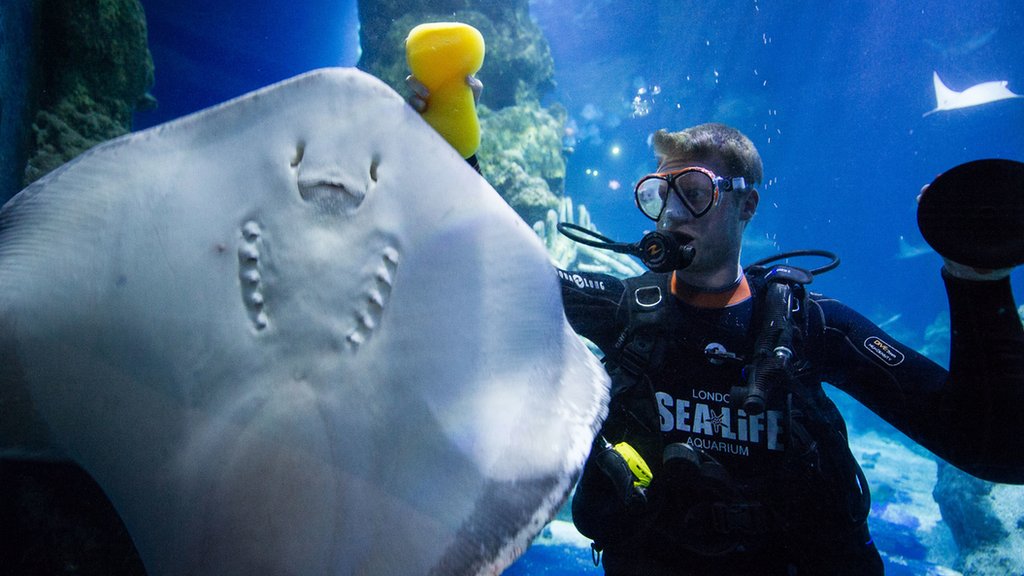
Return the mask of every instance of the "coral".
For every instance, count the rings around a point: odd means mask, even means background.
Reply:
[[[578,217],[574,219],[572,198],[564,197],[559,203],[559,211],[549,210],[544,220],[537,221],[533,227],[543,241],[555,265],[561,268],[590,272],[605,273],[620,277],[636,276],[644,272],[644,268],[627,256],[610,252],[575,242],[557,232],[557,225],[562,222],[574,224],[595,232],[599,232],[591,221],[585,206],[580,205],[578,209]]]
[[[1024,573],[1024,536],[1020,527],[1024,521],[1024,494],[1019,487],[995,484],[975,478],[947,464],[939,462],[938,481],[933,493],[942,513],[943,520],[948,524],[959,549],[957,568],[966,573],[982,576]]]
[[[540,106],[539,98],[552,87],[553,63],[547,43],[529,16],[527,1],[519,0],[499,6],[493,3],[469,0],[451,0],[429,3],[418,0],[392,0],[380,2],[360,1],[362,55],[358,66],[381,78],[401,93],[409,94],[404,79],[408,73],[404,51],[404,41],[409,31],[420,23],[436,21],[456,21],[468,23],[481,31],[486,43],[485,63],[478,76],[485,86],[480,101],[482,144],[478,154],[484,176],[523,218],[530,222],[543,218],[547,211],[557,206],[565,173],[565,162],[561,154],[561,135],[564,130],[565,114],[560,108],[546,109]]]
[[[32,127],[35,145],[35,150],[26,167],[25,174],[25,184],[30,183],[94,145],[127,132],[127,128],[108,115],[94,112],[96,107],[94,101],[79,88],[77,94],[61,101],[52,110],[41,110],[37,112]]]
[[[533,223],[558,265],[582,270],[601,271],[619,275],[640,274],[644,270],[627,257],[577,245],[558,234],[555,227],[559,221],[571,221],[572,201],[563,194],[566,166],[562,145],[567,115],[561,105],[541,106],[541,98],[553,88],[553,62],[547,41],[529,15],[527,0],[495,3],[478,0],[442,0],[434,2],[423,0],[359,0],[362,52],[359,67],[379,77],[400,92],[409,95],[404,79],[408,73],[404,51],[404,40],[413,27],[423,22],[454,21],[467,23],[479,29],[486,41],[485,63],[478,76],[484,85],[479,108],[482,142],[478,153],[482,174],[525,221]],[[591,226],[585,208],[580,206],[580,220]]]
[[[94,145],[130,131],[132,111],[155,104],[147,92],[153,83],[153,63],[148,49],[145,17],[139,0],[79,0],[75,2],[56,0],[41,0],[39,9],[41,17],[38,47],[37,109],[33,122],[34,141],[25,170],[24,183],[28,184]]]
[[[956,548],[948,527],[943,522],[939,507],[932,497],[936,467],[934,459],[915,447],[912,443],[885,423],[882,427],[873,427],[866,430],[851,428],[848,435],[851,451],[862,465],[871,490],[872,506],[869,525],[880,550],[890,562],[928,562],[948,565],[955,559]],[[844,417],[852,411],[867,411],[860,405],[843,411]],[[829,397],[837,397],[830,388]]]
[[[993,543],[1007,537],[1008,533],[1001,527],[993,512],[988,496],[992,489],[992,484],[968,475],[945,463],[940,463],[938,471],[939,480],[935,487],[933,494],[942,512],[942,518],[952,531],[954,539],[962,552],[973,550],[981,546]]]
[[[544,109],[534,100],[493,112],[481,106],[481,122],[482,140],[479,154],[483,174],[488,181],[516,210],[528,223],[543,218],[548,210],[557,207],[559,198],[554,191],[562,189],[565,175],[565,161],[561,154],[561,135],[565,116],[555,116],[550,109]]]

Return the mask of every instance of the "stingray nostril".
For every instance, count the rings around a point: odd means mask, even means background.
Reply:
[[[374,155],[371,161],[370,168],[369,172],[370,174],[371,181],[376,182],[378,181],[378,168],[380,163],[380,159],[379,155]]]
[[[295,153],[290,163],[291,168],[296,168],[302,161],[304,156],[305,148],[305,143],[300,141],[297,145]]]

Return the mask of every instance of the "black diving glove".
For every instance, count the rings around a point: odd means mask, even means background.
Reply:
[[[610,481],[614,492],[624,505],[627,512],[633,514],[643,512],[647,504],[646,491],[635,483],[635,477],[624,457],[612,447],[608,446],[600,450],[595,457],[595,461],[598,467]]]

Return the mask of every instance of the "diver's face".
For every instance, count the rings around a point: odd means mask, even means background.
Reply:
[[[721,191],[722,196],[719,202],[706,213],[698,218],[684,205],[676,194],[669,194],[665,208],[657,223],[658,231],[672,233],[690,240],[696,252],[695,259],[686,270],[686,274],[712,273],[731,266],[733,270],[738,262],[743,230],[756,207],[756,192],[736,191]],[[674,171],[692,167],[704,168],[724,177],[734,177],[738,175],[728,173],[722,162],[712,159],[700,162],[673,160],[666,161],[657,168],[660,173]],[[754,195],[752,206],[748,195]],[[744,197],[737,198],[738,193]]]

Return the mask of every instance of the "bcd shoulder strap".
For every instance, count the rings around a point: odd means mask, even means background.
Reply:
[[[614,353],[606,359],[609,366],[621,369],[628,376],[627,380],[637,380],[646,376],[650,368],[655,362],[654,354],[660,331],[664,329],[664,315],[669,294],[669,274],[647,273],[641,276],[625,279],[626,288],[619,309],[620,316],[625,315],[626,323],[616,342]],[[630,385],[634,382],[626,381],[623,385]],[[613,389],[613,397],[617,391]]]
[[[651,368],[660,362],[665,349],[663,330],[666,325],[664,318],[669,290],[668,274],[648,273],[625,281],[626,286],[618,313],[625,316],[626,322],[613,350],[604,359],[612,384],[609,414],[603,426],[601,436],[611,443],[628,442],[651,465],[657,468],[661,460],[662,445],[659,416],[652,383],[649,375]]]

